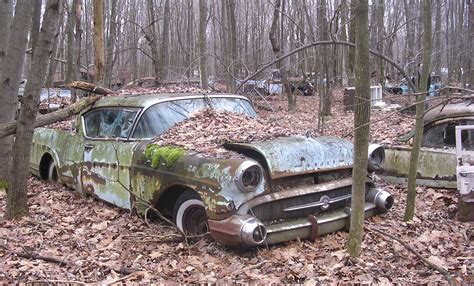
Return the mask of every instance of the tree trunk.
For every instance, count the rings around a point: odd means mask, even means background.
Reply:
[[[12,175],[11,186],[8,190],[7,194],[5,218],[10,219],[20,218],[28,213],[27,200],[27,182],[29,175],[30,152],[31,148],[35,121],[38,110],[38,106],[41,88],[45,79],[45,74],[55,28],[58,20],[61,0],[48,0],[46,3],[45,12],[43,16],[43,21],[33,59],[32,66],[25,89],[25,93],[22,99],[22,103],[18,119],[17,131],[13,150],[14,158],[13,156]],[[27,22],[27,19],[22,20]]]
[[[346,0],[342,0],[341,3],[341,24],[342,22],[341,31],[341,41],[347,41],[347,22],[346,24],[348,17],[348,9]],[[341,46],[341,64],[342,82],[342,86],[344,87],[348,85],[348,78],[347,71],[348,65],[347,60],[348,48],[343,46],[342,48]]]
[[[114,49],[115,45],[116,36],[117,18],[116,14],[117,10],[117,0],[111,1],[110,15],[109,22],[109,31],[107,41],[106,50],[107,48],[106,57],[104,77],[104,86],[110,87],[111,83],[113,68]]]
[[[328,46],[321,46],[321,68],[322,66],[320,77],[321,87],[320,89],[322,106],[321,113],[322,116],[327,116],[331,115],[331,107],[332,101],[331,99],[332,95],[330,92],[330,84],[331,80],[329,72],[329,64],[328,59],[329,57]],[[329,30],[327,16],[326,11],[327,9],[326,0],[321,0],[318,10],[319,25],[321,30],[321,36],[320,40],[324,41],[329,40]]]
[[[423,67],[421,75],[420,86],[418,87],[419,91],[424,93],[417,95],[416,116],[416,121],[414,142],[412,148],[410,159],[408,178],[407,201],[404,218],[405,221],[412,220],[414,215],[415,209],[416,187],[416,179],[419,156],[423,135],[423,125],[424,101],[426,96],[425,92],[429,89],[428,84],[428,80],[430,69],[431,47],[431,37],[432,33],[431,28],[431,0],[423,0],[423,25],[424,29],[423,38]]]
[[[442,0],[436,0],[436,15],[434,37],[434,59],[435,57],[434,64],[434,68],[435,72],[439,75],[441,74],[441,49],[442,51],[441,42],[441,20],[442,18],[441,11]]]
[[[154,71],[155,81],[157,85],[159,81],[160,71],[159,55],[157,44],[157,36],[155,16],[154,5],[153,0],[147,0],[147,4],[149,28],[145,36],[150,46],[152,55],[153,69]]]
[[[7,46],[9,37],[11,21],[12,21],[13,4],[13,0],[5,0],[0,2],[0,39],[3,39],[0,42],[0,79],[3,70],[2,66],[6,53]]]
[[[30,41],[31,53],[31,58],[32,58],[34,54],[35,48],[38,38],[39,30],[40,28],[41,16],[42,0],[35,0],[33,6],[34,4],[33,13],[32,24]]]
[[[104,78],[104,4],[103,0],[93,0],[93,11],[94,15],[93,19],[94,25],[93,29],[94,41],[94,80],[98,85],[102,85]]]
[[[75,37],[74,53],[74,57],[76,61],[74,69],[75,69],[76,79],[81,79],[81,57],[82,35],[83,32],[81,23],[82,15],[82,0],[74,0],[75,24],[76,24],[75,31],[76,32]],[[76,102],[77,98],[77,92],[73,90],[72,95],[71,101],[72,103]],[[86,66],[88,65],[86,62]]]
[[[54,75],[55,75],[57,67],[58,60],[55,59],[59,57],[58,50],[58,48],[61,37],[60,36],[61,27],[63,19],[63,17],[60,17],[60,18],[57,25],[55,35],[59,35],[58,36],[54,38],[53,46],[52,46],[50,59],[48,67],[47,77],[45,83],[45,87],[50,88],[53,86]]]
[[[277,28],[280,12],[281,0],[276,0],[275,2],[272,22],[269,34],[270,41],[274,55],[278,60],[283,54],[281,48],[276,37],[277,32]],[[293,111],[296,107],[296,95],[292,91],[286,76],[281,67],[281,61],[277,61],[277,67],[281,74],[284,88],[287,92],[288,104],[288,111]]]
[[[66,1],[67,7],[67,23],[66,28],[67,40],[66,73],[65,83],[70,83],[76,80],[77,76],[75,67],[76,63],[75,58],[75,46],[76,46],[74,29],[75,31],[75,19],[76,21],[75,12],[75,0],[74,0],[68,5]],[[75,91],[71,91],[71,101],[74,102],[76,101],[76,95]]]
[[[369,65],[368,12],[368,0],[356,0],[357,5],[355,9],[356,41],[355,73],[356,81],[354,124],[355,133],[354,138],[354,155],[352,195],[350,225],[350,230],[347,247],[351,257],[358,257],[360,253],[364,229],[363,228],[365,212],[364,210],[365,202],[365,187],[367,175],[368,152],[368,148],[370,113],[370,86]]]
[[[468,46],[467,57],[469,60],[469,65],[468,63],[469,71],[469,79],[470,89],[474,88],[474,60],[471,55],[474,55],[474,0],[470,0],[469,4],[468,34],[468,42],[469,40]]]
[[[200,69],[200,82],[201,88],[206,90],[208,89],[207,66],[207,38],[206,34],[207,26],[207,9],[205,0],[199,0],[199,37],[200,57],[199,61]]]
[[[11,27],[6,55],[2,70],[0,86],[0,117],[0,124],[14,120],[18,105],[18,90],[20,83],[22,68],[24,61],[27,42],[28,31],[30,27],[32,16],[32,6],[29,0],[19,0],[16,2],[15,13]],[[0,168],[0,180],[8,181],[10,177],[11,166],[12,162],[12,137],[0,138],[0,164],[3,168]]]
[[[230,47],[230,71],[232,74],[228,76],[228,84],[230,88],[230,92],[234,93],[236,89],[236,77],[238,77],[239,69],[238,49],[237,38],[237,31],[235,11],[236,7],[235,0],[227,0],[227,17],[228,29],[227,34]]]
[[[166,78],[165,71],[165,67],[168,67],[168,60],[169,54],[168,54],[170,38],[170,4],[169,0],[165,0],[164,7],[163,23],[162,32],[162,36],[160,52],[160,58],[159,63],[160,61],[159,76],[160,80],[164,80]]]

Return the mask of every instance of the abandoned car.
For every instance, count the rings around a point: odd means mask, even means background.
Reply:
[[[456,152],[455,127],[462,125],[470,125],[474,124],[474,106],[468,100],[467,102],[455,103],[439,106],[427,112],[424,117],[424,130],[422,144],[419,157],[419,163],[417,171],[417,185],[422,185],[431,187],[448,188],[456,189]],[[386,157],[383,169],[381,173],[385,180],[394,183],[401,183],[406,184],[410,161],[411,145],[396,145],[384,146]],[[414,130],[399,139],[402,142],[407,142],[414,137]],[[462,143],[471,142],[474,138],[470,138],[470,134],[467,133],[462,139]]]
[[[308,138],[304,137],[282,137],[262,142],[242,143],[229,142],[224,147],[238,153],[240,157],[228,159],[210,158],[193,151],[181,151],[168,147],[155,147],[174,154],[157,163],[148,156],[152,139],[200,109],[210,108],[238,113],[254,118],[257,114],[246,97],[234,95],[156,94],[105,97],[96,102],[94,106],[78,115],[74,132],[39,127],[35,130],[32,149],[31,172],[44,179],[58,180],[84,194],[90,194],[122,208],[134,210],[143,215],[152,206],[174,221],[178,227],[188,234],[203,234],[209,232],[215,240],[225,245],[240,247],[272,244],[298,238],[314,239],[318,236],[346,228],[349,224],[352,179],[353,144],[347,140],[331,137]],[[367,177],[365,211],[367,217],[390,209],[394,199],[388,192],[375,186],[370,177]],[[369,171],[379,169],[383,163],[383,148],[372,145],[369,151]]]

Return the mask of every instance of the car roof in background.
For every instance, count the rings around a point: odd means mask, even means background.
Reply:
[[[101,107],[113,106],[134,107],[139,107],[146,108],[160,102],[168,101],[176,99],[197,98],[204,98],[206,95],[212,98],[227,97],[247,99],[246,97],[232,94],[207,94],[185,93],[164,93],[160,94],[156,93],[157,94],[139,94],[137,95],[133,94],[114,96],[107,96],[102,98],[94,104],[94,108]]]
[[[459,103],[453,103],[445,105],[441,105],[427,112],[424,117],[424,123],[425,125],[433,122],[439,120],[447,118],[454,117],[474,116],[474,103],[470,101],[464,101]]]

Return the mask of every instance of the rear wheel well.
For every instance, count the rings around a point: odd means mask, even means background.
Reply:
[[[166,218],[172,219],[173,217],[174,207],[180,195],[186,191],[191,191],[196,193],[194,189],[184,186],[180,185],[176,185],[168,188],[159,198],[157,202],[153,206],[162,213]],[[151,212],[149,212],[152,218],[157,216]]]
[[[48,179],[48,175],[49,167],[50,163],[54,160],[52,156],[48,153],[45,153],[42,157],[40,162],[39,169],[39,174],[41,179],[46,180]]]

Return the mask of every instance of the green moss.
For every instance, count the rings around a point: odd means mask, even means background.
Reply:
[[[163,163],[167,168],[171,168],[174,163],[181,157],[184,155],[185,151],[183,148],[170,146],[161,147],[155,144],[151,144],[147,146],[145,153],[146,159],[150,160],[152,168],[158,168]]]
[[[0,180],[0,190],[3,189],[5,190],[8,189],[9,183],[8,185],[8,181],[4,180]]]

